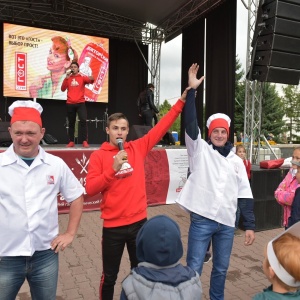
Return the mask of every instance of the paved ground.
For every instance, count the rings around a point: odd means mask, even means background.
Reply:
[[[60,254],[60,265],[59,280],[56,300],[73,300],[77,299],[92,300],[97,300],[99,296],[98,290],[101,273],[101,254],[100,249],[101,229],[102,223],[99,217],[99,211],[85,212],[83,215],[80,228],[76,239],[70,247]],[[227,277],[225,295],[225,299],[232,300],[247,300],[267,286],[268,282],[262,271],[263,249],[267,242],[278,234],[284,229],[274,229],[272,230],[257,232],[255,244],[247,247],[243,245],[244,237],[235,237],[230,266]],[[185,265],[185,260],[189,219],[187,213],[175,205],[165,205],[148,208],[148,214],[149,218],[159,214],[164,214],[170,216],[180,225],[184,247],[184,255],[181,262]],[[119,299],[121,290],[121,282],[125,278],[129,271],[129,260],[126,250],[122,260],[121,268],[116,286],[114,299]],[[209,281],[212,263],[205,264],[201,280],[204,292],[203,299],[208,299]],[[25,283],[22,287],[18,295],[17,300],[31,300],[27,283]],[[62,232],[66,227],[68,215],[59,215],[59,221]]]

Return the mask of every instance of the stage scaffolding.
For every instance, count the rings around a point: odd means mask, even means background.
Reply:
[[[245,92],[244,122],[244,140],[247,150],[249,160],[254,164],[258,164],[259,162],[260,145],[261,127],[261,118],[262,100],[263,82],[253,81],[246,79]],[[247,42],[246,65],[246,73],[250,71],[251,65],[251,46],[253,39],[254,34],[257,15],[257,11],[259,3],[259,0],[249,0],[247,6],[242,0],[243,4],[244,4],[248,11],[248,23]]]

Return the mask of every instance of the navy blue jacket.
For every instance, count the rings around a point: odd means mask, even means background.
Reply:
[[[300,187],[296,189],[294,199],[292,203],[291,210],[291,214],[288,220],[288,228],[290,227],[299,221],[300,221]]]

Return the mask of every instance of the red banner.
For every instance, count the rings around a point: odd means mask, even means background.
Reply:
[[[47,152],[62,158],[66,163],[80,182],[84,187],[85,187],[89,161],[90,156],[93,150],[65,150],[47,150]],[[101,194],[91,197],[89,197],[85,192],[84,197],[84,210],[86,211],[95,210],[99,210],[99,206],[101,199]],[[60,193],[58,196],[58,205],[59,213],[68,213],[70,205],[66,202]]]
[[[148,202],[149,205],[165,204],[169,186],[169,171],[167,154],[165,150],[151,150],[145,161],[146,190]],[[85,188],[86,178],[90,155],[95,150],[47,150],[47,152],[62,158],[70,168],[74,174]],[[99,210],[99,206],[101,199],[101,194],[91,197],[86,194],[84,196],[84,211],[95,210]],[[59,193],[58,198],[59,213],[66,213],[69,209],[69,205],[63,198]]]
[[[169,173],[169,168],[167,154],[165,150],[152,150],[147,156],[145,162],[145,170],[146,190],[148,206],[149,205],[166,204],[166,200],[168,191],[170,178]]]
[[[180,191],[186,180],[187,166],[187,156],[186,149],[153,149],[147,156],[145,162],[145,174],[147,201],[149,206],[153,205],[174,203],[177,195]],[[56,149],[46,150],[46,151],[63,159],[83,186],[84,188],[86,184],[86,178],[90,156],[95,149],[84,150]],[[84,193],[84,211],[99,210],[100,208],[101,194],[91,197]],[[58,194],[58,209],[59,213],[68,213],[70,205],[66,202],[61,194]],[[0,149],[1,153],[4,149]]]

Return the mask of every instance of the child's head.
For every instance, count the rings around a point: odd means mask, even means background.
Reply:
[[[269,242],[265,250],[265,258],[263,264],[263,269],[265,274],[269,280],[274,286],[274,282],[275,283],[288,291],[294,290],[300,287],[300,221],[280,235],[280,236]]]
[[[245,145],[237,145],[236,148],[236,155],[238,155],[241,159],[245,160],[243,159],[246,159],[246,150],[244,146]]]
[[[292,160],[293,172],[295,168],[296,171],[295,176],[297,181],[298,181],[299,184],[300,182],[300,161],[294,160]]]
[[[183,254],[183,248],[182,244],[180,231],[179,227],[175,221],[168,217],[163,215],[159,215],[148,220],[142,227],[139,232],[137,236],[136,243],[137,250],[136,250],[138,262],[147,262],[159,266],[169,266],[174,264],[179,261]]]
[[[293,152],[292,161],[292,167],[295,169],[297,168],[297,165],[293,163],[294,162],[300,162],[300,147],[296,147]]]

